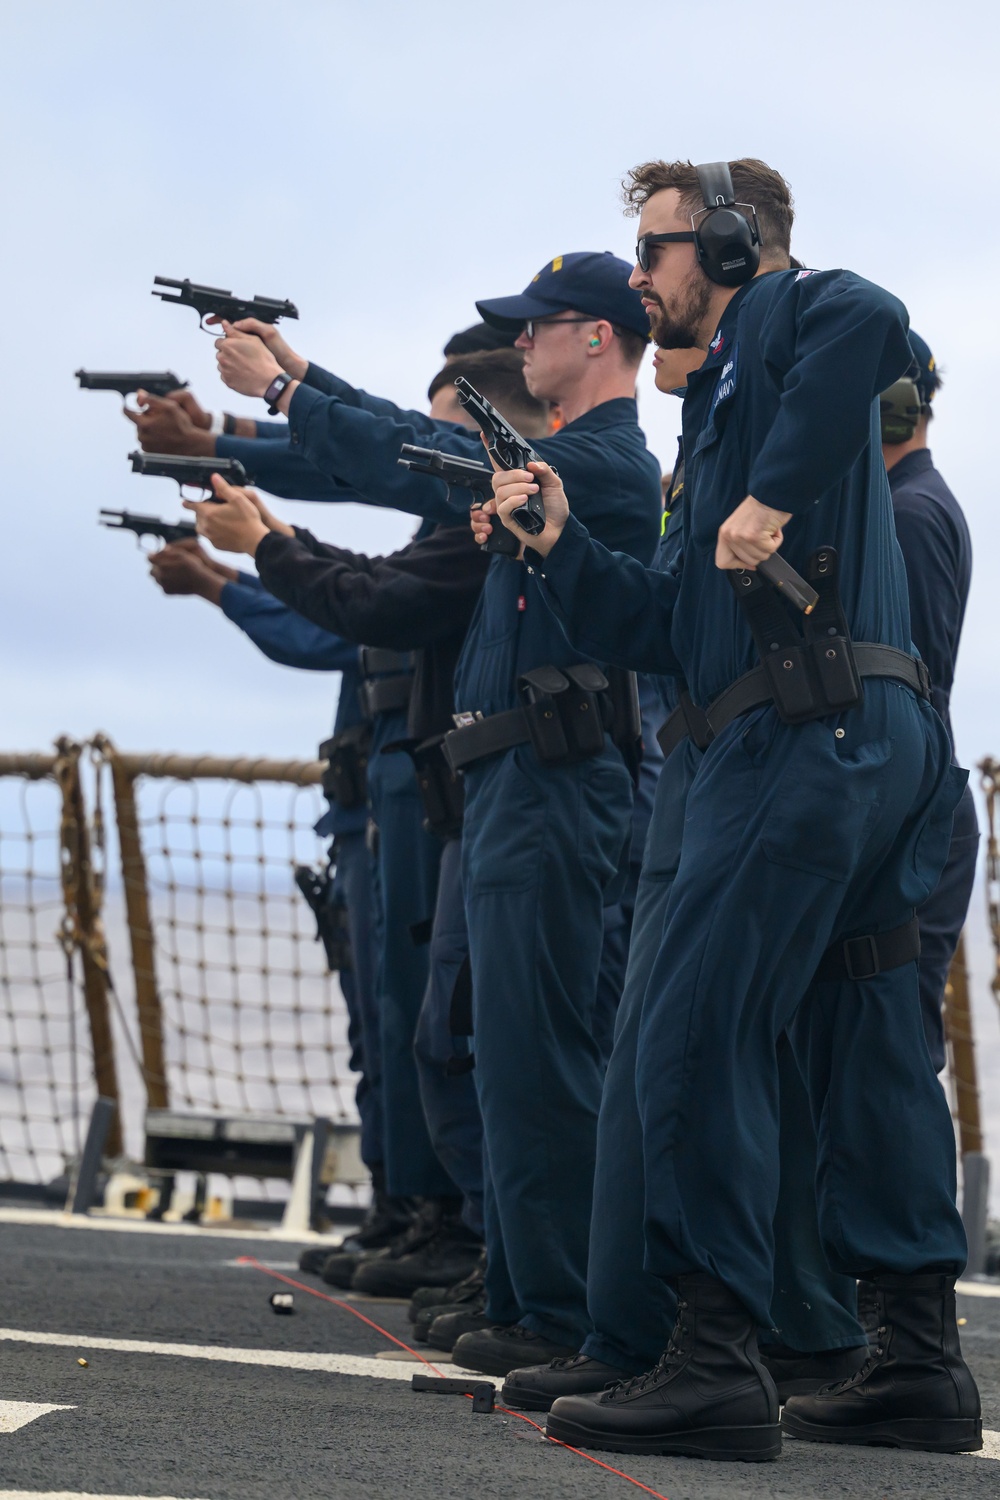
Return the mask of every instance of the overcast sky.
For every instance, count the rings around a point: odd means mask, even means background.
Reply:
[[[78,392],[75,368],[173,368],[208,403],[258,414],[260,404],[223,394],[214,374],[213,345],[189,310],[168,308],[149,294],[156,273],[296,300],[302,320],[284,324],[296,348],[371,390],[420,406],[447,335],[474,320],[474,298],[518,291],[548,257],[579,248],[630,253],[635,224],[620,213],[619,180],[630,165],[652,156],[762,156],[788,176],[797,201],[796,251],[810,266],[848,266],[899,293],[947,373],[934,428],[935,457],[969,514],[977,550],[976,578],[954,710],[960,751],[967,761],[1000,748],[991,567],[1000,529],[989,459],[995,422],[996,224],[995,6],[843,3],[834,11],[775,3],[655,3],[631,10],[585,0],[493,5],[178,0],[162,10],[108,0],[4,6],[5,221],[2,273],[6,428],[2,686],[5,747],[42,748],[57,732],[103,728],[127,748],[308,753],[328,727],[335,682],[268,664],[226,619],[202,601],[160,597],[131,541],[96,527],[101,505],[178,515],[173,484],[131,475],[125,456],[133,441],[114,396]],[[406,539],[410,521],[361,509],[291,506],[285,512],[348,546],[384,551]],[[645,372],[640,415],[656,453],[670,466],[680,407],[656,392]]]

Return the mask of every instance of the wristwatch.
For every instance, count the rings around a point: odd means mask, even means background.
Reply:
[[[274,416],[279,414],[277,403],[285,389],[293,382],[293,377],[284,371],[277,375],[264,392],[262,397],[268,404],[268,414]]]

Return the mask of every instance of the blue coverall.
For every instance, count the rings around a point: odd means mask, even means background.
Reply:
[[[487,1163],[486,1218],[489,1313],[500,1323],[521,1320],[534,1331],[563,1343],[578,1343],[587,1331],[585,1283],[596,1123],[603,1067],[593,1032],[604,913],[623,887],[632,803],[631,782],[618,751],[608,742],[603,754],[575,766],[542,766],[526,746],[467,768],[463,880],[471,948],[477,1088],[485,1126]],[[370,398],[312,367],[293,397],[289,414],[291,443],[316,470],[335,477],[372,501],[442,520],[452,518],[441,482],[403,470],[396,462],[402,442],[432,445],[468,458],[482,456],[479,434]],[[635,402],[620,398],[603,404],[534,446],[572,485],[581,512],[606,543],[648,562],[654,556],[661,512],[659,469],[637,425]],[[500,557],[493,560],[456,674],[456,708],[488,715],[517,706],[519,676],[534,667],[583,661],[547,610],[529,597],[525,567]],[[288,472],[257,472],[263,485],[292,484]]]
[[[906,567],[912,637],[931,674],[932,700],[953,741],[949,704],[972,570],[972,546],[967,524],[958,502],[934,466],[928,448],[905,454],[888,472],[897,535]],[[942,1001],[949,968],[965,919],[974,882],[979,838],[975,805],[971,787],[967,787],[957,808],[948,860],[936,889],[919,910],[921,949],[919,968],[921,1004],[928,1045],[935,1068],[940,1073],[946,1063]]]
[[[359,1074],[355,1097],[361,1125],[360,1152],[365,1165],[378,1172],[383,1163],[381,1057],[375,986],[376,954],[373,893],[374,867],[366,842],[367,808],[343,809],[333,802],[315,827],[321,837],[333,837],[335,869],[332,898],[346,906],[353,968],[341,971],[339,979],[348,1013],[351,1070]],[[334,728],[335,735],[362,720],[358,693],[360,678],[358,647],[312,623],[270,594],[255,574],[241,573],[238,581],[224,584],[220,602],[223,611],[273,662],[310,671],[341,671],[341,685]]]
[[[778,1041],[786,1030],[808,1095],[820,1153],[817,1189],[820,1232],[828,1265],[842,1275],[965,1263],[964,1237],[954,1202],[955,1158],[950,1116],[924,1043],[914,963],[859,981],[810,982],[823,953],[835,940],[903,925],[938,881],[965,775],[951,764],[947,733],[933,709],[900,684],[869,679],[863,704],[840,715],[789,727],[767,706],[732,720],[691,768],[676,866],[636,1024],[636,1093],[644,1159],[646,1270],[664,1281],[698,1268],[730,1285],[763,1327],[771,1323],[774,1218],[779,1188]],[[701,370],[691,375],[684,406],[687,498],[680,569],[662,575],[606,552],[573,517],[535,579],[578,647],[635,669],[681,675],[701,706],[756,664],[755,646],[729,581],[713,562],[719,525],[746,494],[791,515],[782,552],[801,572],[818,546],[834,546],[840,557],[842,599],[853,637],[908,650],[910,631],[902,560],[895,538],[874,399],[909,364],[905,310],[893,297],[847,273],[776,273],[760,277],[734,294]]]

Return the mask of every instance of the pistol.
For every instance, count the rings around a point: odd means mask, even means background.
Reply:
[[[171,371],[149,372],[98,372],[81,369],[74,372],[80,388],[85,390],[114,391],[121,395],[125,409],[129,409],[126,397],[142,389],[152,395],[163,397],[176,390],[187,388],[189,382],[181,380]]]
[[[218,474],[231,485],[242,486],[253,480],[239,460],[145,453],[137,450],[128,455],[134,472],[147,476],[167,477],[176,481],[182,494],[186,486],[195,487],[214,498],[211,483],[211,475]]]
[[[484,464],[435,450],[404,444],[398,463],[412,471],[430,474],[443,479],[448,486],[469,489],[479,496],[471,505],[471,510],[480,509],[484,499],[493,497],[492,482],[493,470]],[[492,533],[482,548],[484,552],[516,557],[520,549],[517,540],[497,518],[493,518]]]
[[[464,378],[460,377],[455,382],[460,402],[471,413],[487,440],[487,451],[501,468],[507,470],[526,468],[530,461],[541,461],[540,457],[530,444],[509,424],[497,409]],[[531,535],[537,535],[543,530],[546,518],[541,493],[528,497],[526,504],[513,512],[512,517],[522,530]]]
[[[210,314],[232,322],[247,318],[253,318],[272,324],[285,317],[298,319],[298,308],[291,301],[255,296],[249,299],[236,298],[229,290],[210,287],[194,283],[188,278],[180,280],[155,276],[153,285],[178,289],[175,295],[155,290],[151,293],[167,302],[193,307],[199,314],[200,326],[204,331],[214,334],[216,330],[204,328],[204,318]]]
[[[141,539],[145,536],[159,538],[165,545],[189,538],[197,536],[195,524],[190,522],[167,523],[156,517],[131,512],[102,509],[99,514],[99,524],[110,529],[125,530],[136,535],[141,551]]]

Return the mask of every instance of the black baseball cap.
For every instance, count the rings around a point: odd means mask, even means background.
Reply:
[[[577,252],[556,256],[539,271],[520,295],[477,301],[476,307],[484,321],[497,328],[518,333],[527,320],[547,317],[569,310],[584,313],[630,330],[645,338],[649,337],[649,320],[639,294],[628,286],[632,265],[608,252]]]
[[[487,350],[494,350],[512,346],[517,335],[515,330],[494,328],[483,321],[454,334],[444,346],[443,353],[446,358]]]

